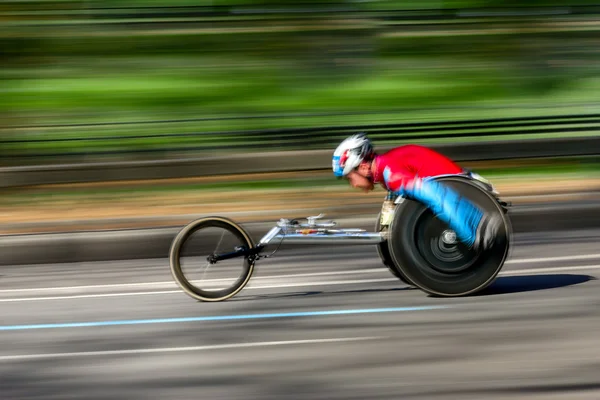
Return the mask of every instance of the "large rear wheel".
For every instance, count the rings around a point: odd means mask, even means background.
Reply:
[[[416,201],[407,199],[397,206],[390,228],[391,232],[389,249],[391,258],[403,275],[416,286],[427,293],[439,296],[461,296],[478,292],[491,284],[501,269],[508,254],[511,234],[509,221],[498,201],[490,194],[464,177],[445,176],[437,179],[468,198],[488,213],[494,213],[503,219],[494,243],[487,251],[476,251],[457,240],[455,233],[447,224],[436,217],[428,207]]]

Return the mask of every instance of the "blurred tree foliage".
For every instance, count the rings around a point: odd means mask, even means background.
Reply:
[[[28,125],[50,121],[86,122],[90,114],[97,121],[113,121],[121,111],[132,119],[170,118],[178,112],[196,116],[223,113],[265,113],[294,111],[369,110],[463,104],[471,105],[491,100],[510,102],[546,100],[562,90],[577,101],[581,87],[599,76],[598,8],[589,0],[560,1],[550,0],[381,0],[305,0],[301,2],[264,0],[6,0],[0,2],[0,54],[3,66],[0,70],[0,128],[4,125]],[[107,150],[136,148],[137,144],[115,142],[60,142],[49,144],[15,144],[0,151],[9,157],[11,149],[37,152],[70,150],[83,152],[104,145]],[[63,132],[55,130],[1,131],[3,138],[13,135],[80,137],[84,135],[117,134],[109,128],[91,133],[85,128]],[[187,126],[187,130],[211,130],[242,129],[246,126],[215,125]],[[143,127],[134,133],[162,132],[165,127]],[[145,145],[159,147],[171,138],[149,142]],[[287,119],[276,124],[298,124],[303,121]],[[588,90],[586,101],[592,97],[597,84]]]
[[[393,18],[396,11],[420,9],[447,10],[458,8],[515,9],[549,6],[564,7],[594,3],[588,0],[559,1],[551,0],[417,0],[399,1],[304,0],[300,2],[287,2],[272,0],[86,0],[24,1],[7,0],[0,4],[0,21],[15,23],[0,28],[0,50],[5,63],[52,62],[56,56],[74,56],[150,54],[244,54],[269,58],[283,58],[328,78],[356,69],[368,73],[368,69],[359,68],[370,65],[375,56],[401,57],[411,55],[434,57],[442,53],[464,58],[464,62],[497,60],[519,70],[525,85],[542,90],[553,87],[573,74],[572,67],[582,55],[595,57],[595,37],[588,31],[555,31],[564,21],[564,15],[510,17],[494,14],[473,17],[463,25],[456,22],[453,13],[442,19],[416,18],[412,21]],[[198,18],[198,22],[137,22],[129,25],[118,23],[120,19],[144,16],[149,7],[153,7],[157,18],[169,18],[167,11],[180,7],[179,16],[199,11],[192,7],[203,7],[206,12],[236,10],[232,13]],[[47,22],[62,20],[69,23],[53,25],[28,25],[26,21]],[[255,10],[250,16],[270,18],[238,20],[244,10]],[[114,8],[134,7],[121,18]],[[370,10],[390,10],[390,15],[370,14]],[[453,34],[454,30],[471,30],[473,34]],[[116,20],[114,24],[98,24],[109,19]]]
[[[597,73],[598,43],[594,16],[548,13],[544,15],[510,15],[533,7],[552,6],[564,11],[565,7],[593,3],[587,0],[560,1],[548,0],[418,0],[396,1],[306,0],[299,2],[264,0],[7,0],[0,3],[0,50],[4,66],[25,67],[72,64],[88,59],[142,56],[157,58],[171,56],[226,56],[286,64],[296,84],[342,81],[354,76],[368,76],[376,71],[373,66],[383,63],[399,70],[422,68],[406,61],[418,59],[430,68],[447,67],[465,71],[465,79],[472,70],[489,71],[491,75],[501,68],[510,78],[503,83],[506,90],[543,95],[574,80]],[[411,16],[408,10],[434,10],[425,16]],[[462,15],[460,10],[478,7],[478,12]],[[174,9],[181,20],[172,19]],[[501,7],[504,13],[492,13]],[[27,77],[26,69],[20,77]]]

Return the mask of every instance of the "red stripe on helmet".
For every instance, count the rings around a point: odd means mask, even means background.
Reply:
[[[340,167],[343,168],[344,168],[346,162],[348,158],[348,156],[349,150],[345,150],[341,156],[340,159]]]

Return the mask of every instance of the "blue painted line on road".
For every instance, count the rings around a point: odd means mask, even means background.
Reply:
[[[154,324],[215,321],[260,319],[283,318],[312,317],[322,316],[341,315],[364,314],[417,311],[421,311],[448,308],[447,306],[417,306],[415,307],[381,308],[369,309],[332,310],[324,311],[312,311],[281,313],[249,314],[212,316],[172,318],[132,320],[97,321],[89,322],[54,323],[48,324],[12,325],[0,326],[0,331],[43,329],[93,327],[146,324]]]

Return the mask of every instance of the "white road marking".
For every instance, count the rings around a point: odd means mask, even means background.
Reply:
[[[15,289],[0,290],[0,295],[14,293],[48,291],[53,292],[88,289],[100,289],[138,287],[155,288],[177,288],[172,290],[156,290],[137,292],[121,292],[72,295],[13,298],[0,299],[0,303],[5,302],[14,302],[75,299],[150,295],[183,293],[174,281],[159,282],[78,286],[64,287],[58,287]],[[359,284],[389,282],[398,282],[398,278],[392,277],[388,278],[327,281],[289,282],[290,278],[360,274],[390,273],[387,268],[365,269],[297,274],[268,276],[252,278],[245,290],[275,289],[280,288]],[[512,276],[584,270],[593,270],[600,269],[600,265],[584,265],[580,266],[568,266],[545,268],[537,268],[505,271],[501,271],[497,276]],[[504,264],[515,263],[539,263],[552,261],[575,260],[584,260],[600,258],[600,254],[588,254],[583,255],[521,259],[509,260]],[[264,280],[281,281],[288,281],[289,283],[260,284],[254,285],[257,281],[266,281]],[[223,281],[226,279],[214,279],[203,281],[209,284]]]
[[[4,289],[0,290],[0,295],[6,293],[31,292],[54,291],[68,291],[88,289],[129,288],[127,287],[145,287],[158,289],[162,288],[177,287],[177,284],[173,281],[159,281],[155,282],[128,283],[118,284],[87,285],[77,286],[51,287],[33,288],[11,289]],[[253,277],[252,281],[271,279],[275,280],[279,279],[284,280],[289,280],[290,278],[305,277],[330,276],[356,274],[371,274],[383,272],[388,272],[387,268],[372,268],[368,269],[358,269],[342,271],[336,271],[308,273]],[[600,253],[595,254],[537,258],[509,259],[504,264],[536,263],[577,260],[600,259]],[[203,281],[209,283],[226,281],[231,279],[207,279]],[[560,268],[572,268],[570,267],[557,267]],[[523,271],[533,271],[531,270],[520,270]]]
[[[168,291],[160,291],[138,292],[124,292],[108,293],[98,294],[82,295],[60,296],[35,297],[25,298],[14,298],[0,299],[0,303],[7,302],[41,301],[50,300],[65,300],[70,299],[93,298],[111,297],[128,296],[153,295],[158,294],[165,294],[182,293],[182,290],[172,290]]]
[[[242,343],[236,343],[217,345],[196,346],[186,347],[160,348],[134,349],[130,349],[107,351],[74,352],[66,353],[49,353],[13,355],[0,356],[0,362],[5,361],[37,360],[42,359],[67,358],[120,355],[145,354],[177,352],[205,351],[227,349],[248,348],[282,346],[331,343],[374,340],[386,338],[384,337],[374,336],[370,337],[327,338],[319,339],[294,340],[284,341],[273,341]]]
[[[6,289],[0,290],[0,294],[15,292],[23,292],[32,291],[36,292],[43,291],[62,291],[88,289],[121,288],[146,286],[153,288],[175,287],[178,285],[173,281],[159,281],[155,282],[132,283],[120,284],[87,285],[81,286],[59,287],[34,288],[14,289]],[[364,269],[340,271],[320,272],[312,273],[292,274],[268,276],[260,277],[262,276],[253,277],[252,280],[279,279],[285,279],[301,277],[329,276],[355,274],[366,274],[382,272],[388,270],[384,268],[375,268],[371,269]],[[231,278],[227,279],[206,279],[203,281],[209,283],[227,281],[231,281]]]
[[[70,299],[89,298],[112,297],[126,296],[147,295],[164,294],[183,293],[183,291],[179,289],[180,290],[158,291],[136,292],[122,292],[95,294],[83,295],[56,296],[21,298],[16,298],[0,299],[0,303],[5,302],[38,301],[47,300],[59,300]],[[335,281],[328,281],[293,283],[286,283],[267,285],[251,286],[250,284],[243,289],[245,290],[270,289],[274,288],[295,287],[312,286],[335,285],[360,284],[363,283],[375,283],[393,281],[398,281],[398,278],[382,278],[378,279],[353,280]]]
[[[505,271],[500,272],[499,275],[505,276],[509,276],[531,274],[539,274],[551,272],[563,272],[581,270],[589,270],[600,269],[600,265],[586,265],[582,266],[571,266],[548,268],[539,268],[519,270]]]
[[[600,252],[595,254],[576,255],[566,256],[551,257],[535,258],[511,259],[506,261],[505,264],[528,263],[538,263],[549,262],[564,261],[581,260],[596,259],[600,258]]]
[[[83,295],[57,296],[14,298],[0,299],[0,303],[7,302],[18,302],[33,301],[56,300],[111,297],[151,295],[164,294],[182,294],[183,290],[169,290],[167,291],[126,292],[107,293]],[[389,278],[353,280],[333,281],[305,282],[285,283],[281,283],[269,285],[246,286],[243,290],[273,289],[278,288],[303,287],[360,284],[371,283],[394,282],[399,282],[398,278],[392,277]],[[563,272],[581,270],[591,270],[600,269],[600,265],[589,265],[587,266],[571,266],[551,268],[544,268],[530,269],[511,271],[501,271],[497,276],[536,275],[551,272]]]

